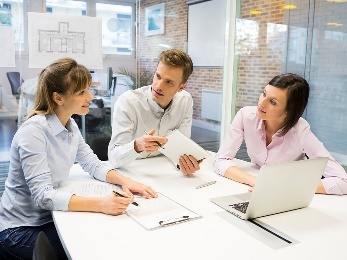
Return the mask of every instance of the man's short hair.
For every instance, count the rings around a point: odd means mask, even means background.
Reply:
[[[186,83],[193,71],[193,63],[189,55],[182,51],[175,49],[169,49],[171,50],[164,51],[160,54],[159,58],[159,62],[161,62],[165,64],[166,65],[177,68],[182,68],[183,70],[183,78],[181,84]]]

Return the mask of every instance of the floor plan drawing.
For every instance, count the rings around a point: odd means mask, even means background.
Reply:
[[[69,22],[59,22],[59,30],[38,30],[39,38],[39,42],[38,46],[39,48],[39,52],[49,52],[53,53],[55,52],[62,53],[85,53],[85,33],[83,32],[69,31]]]
[[[102,24],[100,18],[83,16],[79,16],[59,15],[47,13],[38,13],[28,12],[28,29],[29,51],[29,68],[43,68],[59,58],[68,57],[75,59],[78,63],[82,64],[89,69],[103,69],[102,46]]]

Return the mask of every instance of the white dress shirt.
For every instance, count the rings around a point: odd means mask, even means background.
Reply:
[[[152,129],[156,130],[154,135],[163,136],[169,132],[178,129],[188,137],[191,135],[192,118],[193,110],[193,101],[191,95],[187,92],[183,90],[176,93],[168,107],[164,110],[152,99],[151,86],[146,86],[135,90],[131,90],[124,93],[118,98],[114,106],[112,126],[112,137],[108,149],[108,158],[112,165],[116,168],[124,166],[129,164],[138,158],[144,158],[160,154],[160,152],[149,154],[145,152],[137,153],[134,148],[134,140]]]

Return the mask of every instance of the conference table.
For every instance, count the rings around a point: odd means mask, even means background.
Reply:
[[[211,198],[222,196],[247,192],[249,187],[217,175],[213,170],[213,155],[201,163],[201,168],[194,176],[188,177],[175,169],[170,161],[164,155],[140,160],[137,160],[128,166],[118,169],[121,173],[147,185],[187,208],[201,215],[202,218],[149,231],[144,228],[125,213],[118,216],[112,216],[99,213],[53,211],[53,219],[64,247],[70,259],[211,259],[342,259],[347,257],[345,250],[347,231],[347,196],[315,195],[309,207],[264,217],[257,219],[267,229],[261,228],[248,221],[241,220],[210,201]],[[61,184],[62,189],[84,182],[98,182],[85,173],[79,165],[74,165],[71,170],[69,179]],[[241,169],[256,175],[259,170],[257,166],[250,163],[238,160],[238,164]],[[215,179],[215,184],[196,189],[200,185]],[[286,238],[290,243],[285,242],[278,237]]]

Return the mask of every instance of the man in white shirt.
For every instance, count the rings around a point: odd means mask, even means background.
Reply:
[[[129,164],[138,158],[144,158],[160,154],[158,142],[163,146],[167,141],[164,135],[173,130],[178,129],[189,138],[191,134],[193,107],[193,101],[191,95],[183,89],[187,86],[187,81],[193,70],[193,64],[189,56],[185,53],[175,49],[161,52],[159,60],[154,76],[152,85],[142,87],[138,89],[125,92],[117,100],[114,106],[112,129],[112,137],[108,149],[108,157],[113,167],[118,168]],[[199,164],[195,158],[189,155],[183,155],[180,157],[179,168],[185,174],[191,174],[200,169]]]

